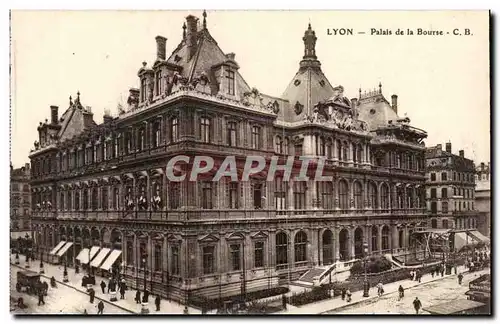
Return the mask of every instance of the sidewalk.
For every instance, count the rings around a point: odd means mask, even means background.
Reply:
[[[95,298],[120,308],[129,313],[137,314],[141,314],[141,304],[136,304],[135,299],[136,290],[129,287],[125,294],[125,299],[121,299],[118,291],[117,296],[118,300],[111,303],[109,294],[103,294],[99,285],[102,280],[107,284],[109,279],[98,276],[95,276],[96,280],[96,285],[94,285],[95,294]],[[44,262],[44,269],[45,273],[40,276],[50,279],[53,276],[58,283],[72,288],[87,295],[86,288],[81,286],[82,278],[87,272],[81,270],[79,274],[76,274],[74,268],[67,267],[69,283],[62,283],[64,266],[60,265],[55,265]],[[174,301],[161,300],[160,311],[155,311],[156,307],[154,301],[155,295],[150,295],[148,307],[150,311],[150,315],[161,314],[183,314],[184,309],[184,305],[178,303]],[[11,266],[25,269],[25,256],[19,255],[20,264],[15,266],[15,256],[13,253],[10,260]],[[30,270],[38,273],[40,269],[38,260],[30,262]],[[201,314],[201,310],[190,307],[188,306],[189,314]],[[51,289],[49,284],[49,291]],[[105,290],[107,293],[107,288]],[[142,290],[141,295],[142,298]]]
[[[278,312],[276,314],[290,315],[297,314],[319,314],[334,310],[339,310],[346,307],[349,307],[356,304],[372,300],[378,298],[376,288],[372,287],[369,292],[370,297],[362,297],[363,291],[358,291],[353,293],[351,302],[348,303],[339,296],[334,298],[329,299],[297,307],[291,305],[287,305],[288,310],[284,311]],[[434,276],[434,278],[429,274],[424,275],[420,283],[417,281],[405,280],[389,283],[384,285],[384,295],[397,292],[400,284],[405,290],[417,286],[427,283],[444,279],[451,276],[455,276],[452,270],[452,274],[448,275],[444,275],[444,277],[438,276]],[[467,272],[465,266],[459,266],[457,269],[457,274]]]

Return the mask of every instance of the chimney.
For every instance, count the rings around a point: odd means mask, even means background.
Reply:
[[[354,110],[358,105],[358,99],[356,98],[352,98],[351,101],[351,105]]]
[[[166,44],[167,38],[159,35],[154,39],[156,40],[157,50],[157,60],[165,60],[166,58]]]
[[[481,171],[484,171],[485,167],[485,163],[483,162],[481,162]]]
[[[464,150],[460,150],[459,152],[459,156],[463,158],[464,158]]]
[[[93,120],[93,114],[91,111],[90,107],[86,107],[88,108],[84,111],[83,112],[83,125],[85,129],[92,127],[94,123]]]
[[[187,25],[186,42],[188,50],[188,60],[189,60],[193,57],[195,52],[196,52],[197,28],[197,24],[198,18],[195,17],[191,15],[190,15],[186,17]]]
[[[451,153],[452,153],[452,146],[451,142],[447,142],[449,143],[446,143],[446,152]]]
[[[436,147],[439,152],[443,151],[442,150],[442,145],[441,144],[437,144]]]
[[[228,60],[236,61],[235,60],[235,53],[229,53],[225,55]]]
[[[391,104],[392,108],[397,115],[398,110],[398,106],[397,102],[398,96],[395,94],[394,93],[391,97]]]
[[[25,163],[25,169],[28,170],[30,169],[30,163]]]
[[[50,106],[51,112],[51,123],[54,124],[54,125],[58,123],[58,106]]]

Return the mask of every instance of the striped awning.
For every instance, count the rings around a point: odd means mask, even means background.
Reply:
[[[62,257],[69,249],[73,244],[73,242],[67,242],[57,253],[58,256]]]
[[[113,264],[118,258],[121,255],[122,251],[120,250],[112,250],[111,252],[105,261],[100,268],[104,270],[109,271],[109,270]]]
[[[57,254],[55,253],[60,250],[67,242],[66,241],[62,241],[58,243],[49,253],[51,255]]]
[[[110,249],[108,248],[103,248],[99,253],[91,262],[91,266],[94,267],[99,267],[110,251]]]
[[[478,239],[483,242],[483,243],[488,244],[490,243],[490,239],[482,234],[478,231],[471,231],[470,234],[474,237]]]

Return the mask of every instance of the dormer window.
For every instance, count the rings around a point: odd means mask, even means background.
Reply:
[[[226,71],[227,89],[227,93],[230,95],[235,95],[235,75],[234,71],[228,70]]]
[[[146,97],[146,80],[144,77],[141,81],[140,96],[140,101],[143,102],[145,101]]]
[[[162,85],[162,71],[160,70],[158,70],[155,76],[155,80],[156,86],[155,84],[156,94],[157,96],[161,94],[163,92]]]

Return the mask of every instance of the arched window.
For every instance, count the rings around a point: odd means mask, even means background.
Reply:
[[[328,159],[332,159],[333,155],[333,144],[331,139],[329,138],[326,143],[326,156]]]
[[[329,181],[322,181],[317,183],[317,190],[318,192],[317,197],[320,199],[321,203],[321,207],[328,210],[333,209],[333,183]]]
[[[442,227],[443,229],[447,229],[448,227],[448,220],[444,219],[442,222]]]
[[[83,209],[86,210],[87,210],[89,206],[88,205],[88,190],[86,189],[84,189],[83,194]]]
[[[404,231],[401,229],[400,228],[398,235],[399,233],[399,248],[403,248],[404,246]]]
[[[281,137],[282,136],[276,136],[276,153],[279,154],[283,154],[283,141]]]
[[[414,188],[412,187],[408,187],[406,188],[407,202],[408,208],[414,208]]]
[[[347,209],[349,208],[348,193],[348,186],[346,181],[344,180],[340,180],[339,183],[339,204],[340,209]]]
[[[358,144],[356,153],[357,157],[357,161],[358,163],[362,163],[363,153],[363,148],[361,144]]]
[[[389,245],[389,228],[386,226],[385,225],[382,229],[382,250],[387,250],[390,248]]]
[[[284,265],[288,263],[288,238],[286,233],[282,232],[276,234],[276,263],[279,267],[279,265]]]
[[[376,209],[378,208],[377,189],[376,185],[374,183],[370,182],[368,185],[368,193],[370,201],[370,204],[371,208]]]
[[[342,160],[342,144],[340,140],[336,140],[337,158],[339,161]]]
[[[80,208],[80,194],[78,189],[75,193],[75,208],[74,208],[77,212]]]
[[[301,231],[300,231],[295,235],[294,244],[295,258],[295,262],[302,262],[307,261],[307,236],[305,232]]]
[[[371,245],[371,250],[374,251],[378,251],[379,247],[378,246],[378,238],[379,234],[378,232],[378,228],[377,226],[373,226],[371,232],[372,232]]]
[[[91,199],[91,204],[92,210],[97,210],[98,208],[98,195],[97,188],[92,188]]]
[[[384,209],[389,209],[389,189],[387,184],[382,184],[381,189],[381,208]]]
[[[348,161],[349,159],[349,148],[347,142],[344,142],[342,146],[343,150],[343,154],[342,159],[344,161]]]
[[[170,121],[170,139],[172,143],[174,143],[178,141],[179,135],[179,130],[178,119],[177,117],[173,117]]]
[[[362,209],[363,207],[362,187],[362,185],[357,181],[355,181],[354,184],[354,198],[355,208],[358,209]]]
[[[396,188],[397,198],[397,208],[402,209],[404,208],[404,196],[403,192],[404,192],[402,187],[400,186]]]
[[[284,143],[283,146],[283,154],[289,154],[289,139],[286,137],[285,136],[283,143]]]
[[[437,220],[436,219],[432,219],[431,222],[431,227],[433,228],[437,228]]]

